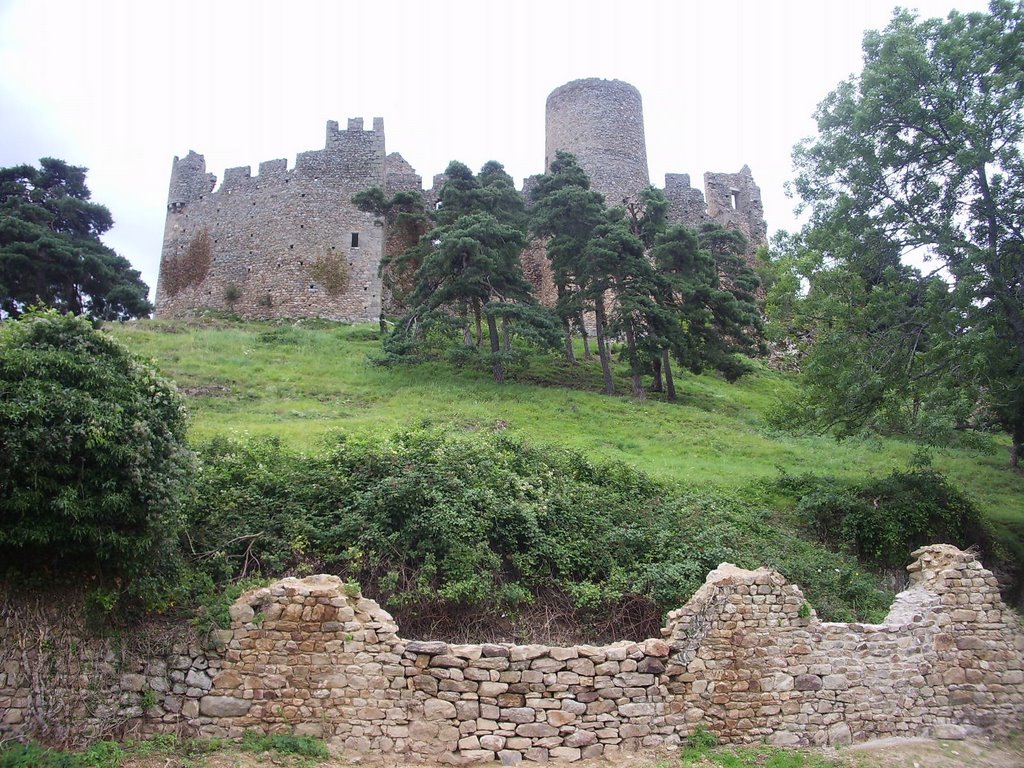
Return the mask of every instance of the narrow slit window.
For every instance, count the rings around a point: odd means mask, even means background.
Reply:
[[[351,248],[359,248],[359,233],[353,232],[351,235]]]

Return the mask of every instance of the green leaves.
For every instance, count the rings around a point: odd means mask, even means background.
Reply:
[[[175,539],[180,529],[179,496],[192,465],[184,440],[187,418],[177,389],[115,340],[95,330],[86,319],[49,312],[28,312],[20,321],[9,320],[0,325],[0,450],[5,458],[0,468],[0,551],[3,561],[26,572],[88,573],[110,579],[133,579],[173,567]]]
[[[1009,0],[994,0],[988,13],[951,13],[947,19],[920,19],[900,9],[885,30],[864,35],[864,72],[835,89],[818,108],[818,136],[793,150],[798,173],[794,188],[813,211],[804,235],[804,246],[822,255],[821,268],[815,269],[807,298],[815,341],[808,373],[817,392],[826,381],[813,370],[839,369],[848,375],[828,408],[851,429],[868,423],[883,409],[900,406],[913,412],[942,387],[985,400],[984,391],[1015,389],[1024,376],[1024,29],[1024,7]],[[991,411],[1014,440],[1014,464],[1024,442],[1024,398],[1009,397]],[[911,252],[937,263],[938,282],[900,268],[900,258]],[[850,302],[822,302],[814,293],[831,292],[832,272],[854,281]],[[970,352],[993,334],[1001,339],[997,353],[987,358]],[[887,269],[895,270],[896,278],[883,276]]]
[[[153,309],[147,300],[148,288],[128,261],[101,243],[100,236],[111,228],[113,222],[110,212],[104,207],[89,201],[90,194],[85,184],[85,170],[51,158],[43,158],[40,169],[24,166],[0,169],[0,312],[16,317],[29,306],[44,302],[63,311],[87,314],[94,319],[117,320],[147,315]]]
[[[462,611],[515,613],[551,590],[571,597],[577,610],[602,612],[632,595],[664,611],[682,604],[710,570],[725,560],[752,567],[767,563],[790,571],[813,572],[807,561],[830,566],[800,582],[816,602],[854,615],[845,598],[833,597],[835,569],[852,573],[857,566],[796,539],[751,505],[720,493],[689,493],[650,478],[624,464],[594,464],[577,453],[549,447],[537,448],[498,434],[455,436],[432,430],[414,430],[382,440],[341,439],[325,454],[301,455],[268,441],[219,442],[202,449],[202,472],[189,521],[194,551],[214,554],[201,563],[219,578],[258,572],[265,576],[316,569],[353,577],[396,612],[403,627],[433,626],[443,617],[458,617]],[[847,587],[873,611],[884,602],[865,578]]]

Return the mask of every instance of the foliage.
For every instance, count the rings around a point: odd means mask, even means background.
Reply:
[[[91,194],[85,183],[86,170],[52,158],[42,158],[39,169],[29,165],[0,168],[0,315],[18,316],[29,306],[45,303],[64,311],[87,314],[94,319],[115,320],[148,315],[153,310],[147,299],[148,288],[128,261],[103,244],[99,238],[114,224],[110,212],[103,206],[90,201]]]
[[[161,266],[162,279],[161,288],[168,296],[175,296],[189,286],[197,286],[206,278],[213,260],[213,241],[207,229],[203,228],[192,237],[183,255],[171,257],[163,262]]]
[[[338,295],[348,286],[349,276],[349,271],[346,260],[342,255],[333,253],[320,253],[314,260],[310,268],[310,274],[313,279],[323,285],[329,295],[334,296]]]
[[[330,754],[326,745],[322,740],[309,736],[299,736],[284,734],[261,735],[248,730],[241,741],[241,747],[244,751],[259,752],[275,752],[283,754],[319,758],[328,758]]]
[[[442,321],[447,317],[461,318],[461,342],[463,347],[473,347],[471,321],[475,324],[475,348],[479,354],[483,344],[483,325],[486,321],[489,352],[488,360],[497,383],[504,382],[506,365],[511,356],[512,325],[524,325],[531,330],[521,336],[542,341],[552,336],[550,317],[536,304],[518,258],[525,244],[525,205],[500,163],[488,162],[476,176],[463,164],[453,161],[446,170],[446,181],[441,191],[433,228],[395,262],[405,271],[404,280],[413,286],[403,300],[409,310],[395,328],[394,337],[386,350],[390,360],[414,350],[425,333],[425,325],[434,332],[454,326]],[[359,197],[362,206],[378,207],[384,204],[378,195]],[[516,305],[531,305],[530,312],[520,311]],[[463,350],[458,359],[468,359]],[[499,320],[503,330],[499,336]]]
[[[652,187],[625,201],[625,207],[605,211],[601,196],[589,189],[589,180],[572,155],[558,151],[548,173],[537,180],[532,189],[531,229],[536,237],[546,238],[546,248],[559,294],[558,309],[566,331],[568,360],[574,361],[571,345],[571,321],[584,330],[583,312],[593,312],[606,395],[615,393],[608,345],[611,337],[625,339],[624,357],[630,367],[632,395],[643,398],[642,373],[655,370],[655,391],[660,391],[663,371],[669,400],[676,398],[669,353],[694,373],[700,373],[706,365],[721,371],[732,381],[748,370],[735,353],[754,351],[761,324],[754,301],[757,279],[741,257],[747,243],[741,235],[712,224],[697,234],[683,226],[667,227],[668,202],[662,192]]]
[[[0,450],[5,458],[0,467],[0,550],[4,563],[25,573],[90,574],[106,589],[129,589],[134,595],[152,598],[160,591],[160,584],[173,576],[177,535],[180,530],[179,497],[192,463],[184,439],[187,421],[183,403],[174,386],[109,335],[94,330],[86,319],[51,311],[32,311],[0,325]]]
[[[1024,447],[1024,178],[1024,6],[1011,0],[992,0],[989,13],[951,13],[947,19],[918,19],[909,11],[897,10],[886,30],[868,32],[864,39],[865,66],[860,76],[840,84],[817,109],[818,136],[797,147],[794,156],[799,172],[794,188],[813,213],[804,239],[825,256],[811,281],[813,296],[817,274],[833,269],[861,278],[850,301],[834,306],[847,337],[865,339],[840,357],[841,344],[822,346],[823,368],[837,371],[840,378],[812,384],[812,394],[865,378],[868,387],[852,389],[859,421],[900,399],[914,412],[916,399],[953,389],[962,403],[979,400],[1013,441],[1013,464]],[[916,252],[935,262],[938,280],[899,272],[898,256]],[[879,352],[855,370],[862,353],[881,337]],[[819,229],[835,243],[821,248],[810,240]],[[907,292],[920,294],[919,300],[904,309],[898,305]],[[815,330],[828,327],[834,315],[826,313]],[[890,273],[880,280],[872,277],[878,267]],[[884,305],[881,317],[873,316],[879,302]]]
[[[693,745],[691,736],[691,744],[684,748],[681,755],[681,767],[686,768],[840,768],[851,764],[843,759],[828,758],[820,754],[763,745],[755,746],[716,746],[712,744]]]
[[[794,509],[797,518],[813,532],[815,537],[833,549],[849,551],[867,565],[879,570],[900,573],[910,561],[910,553],[921,546],[937,542],[950,543],[962,548],[977,547],[990,567],[1006,567],[1005,555],[995,543],[991,531],[973,502],[938,472],[926,467],[894,471],[887,477],[856,482],[840,481],[833,477],[808,475],[792,476],[783,474],[772,484],[795,502]]]
[[[631,595],[642,597],[662,612],[683,603],[723,559],[753,568],[766,563],[787,573],[800,572],[801,584],[827,617],[873,616],[886,605],[886,597],[850,560],[827,553],[780,530],[760,508],[722,494],[700,494],[671,487],[622,464],[596,464],[575,453],[546,447],[537,449],[499,434],[453,437],[434,430],[416,430],[381,440],[339,439],[324,454],[300,455],[272,441],[216,441],[202,449],[202,471],[189,521],[196,551],[218,553],[204,563],[220,580],[246,572],[270,576],[288,572],[327,571],[354,578],[389,605],[405,627],[415,624],[423,610],[432,615],[464,608],[514,613],[551,588],[571,596],[578,608],[596,613]]]
[[[120,744],[108,741],[102,741],[94,744],[83,752],[67,752],[43,747],[34,743],[13,745],[0,747],[0,768],[120,768],[125,757],[125,751]]]

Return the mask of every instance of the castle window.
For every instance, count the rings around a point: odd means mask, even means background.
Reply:
[[[315,286],[314,284],[310,284],[309,286],[309,290],[315,290]]]
[[[730,189],[730,202],[732,210],[737,210],[738,206],[739,190],[735,189]]]
[[[353,232],[351,235],[351,248],[359,248],[359,233]]]

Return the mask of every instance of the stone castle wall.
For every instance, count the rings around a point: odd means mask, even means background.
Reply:
[[[0,737],[39,736],[47,721],[73,715],[82,732],[101,733],[100,712],[140,733],[165,732],[236,738],[248,730],[317,735],[345,755],[369,754],[415,760],[565,761],[680,743],[699,725],[730,742],[768,741],[783,745],[839,743],[890,735],[958,738],[971,733],[1004,734],[1024,717],[1024,633],[1019,618],[1001,602],[994,577],[971,555],[944,544],[918,550],[910,588],[898,596],[885,624],[831,624],[818,621],[799,589],[775,573],[720,566],[685,607],[670,614],[663,638],[603,646],[463,645],[401,639],[391,615],[331,575],[287,580],[244,594],[231,609],[231,629],[214,633],[215,646],[205,649],[180,641],[118,665],[109,649],[84,659],[76,639],[60,634],[47,638],[48,651],[9,609],[0,633]],[[43,671],[64,664],[59,684],[46,686]],[[75,645],[74,653],[54,649],[54,642]]]
[[[254,177],[249,166],[227,169],[219,189],[202,156],[194,152],[173,161],[156,303],[158,316],[181,317],[206,309],[233,311],[246,318],[315,317],[357,322],[376,321],[381,314],[402,312],[381,275],[381,261],[407,244],[403,236],[388,232],[388,223],[357,209],[351,202],[352,195],[376,185],[391,195],[400,190],[421,191],[428,211],[435,206],[445,177],[435,175],[432,188],[423,190],[421,177],[398,153],[386,154],[383,119],[374,117],[372,130],[364,130],[362,119],[350,119],[345,131],[329,120],[324,149],[300,153],[292,170],[285,159],[263,161]],[[574,153],[610,206],[619,205],[650,185],[640,93],[623,81],[592,78],[570,82],[552,91],[547,100],[545,169],[559,148]],[[765,240],[766,230],[759,192],[746,165],[738,174],[704,174],[707,202],[685,174],[667,174],[665,184],[670,222],[696,227],[711,220],[742,230],[751,242],[748,256]],[[524,264],[544,303],[552,305],[551,280],[543,244],[534,244],[524,255]]]
[[[232,310],[245,317],[316,317],[352,321],[376,320],[382,309],[382,289],[379,268],[386,237],[383,223],[372,214],[359,211],[350,201],[354,194],[375,185],[392,191],[420,187],[420,179],[399,154],[385,157],[383,121],[376,117],[372,131],[363,130],[362,119],[351,119],[345,131],[328,121],[325,149],[299,153],[294,169],[288,170],[286,159],[262,162],[255,177],[249,167],[227,169],[221,186],[214,191],[215,177],[206,172],[204,157],[193,152],[173,163],[156,309],[159,316],[180,316],[204,308]],[[208,253],[205,261],[196,250],[205,243]]]

